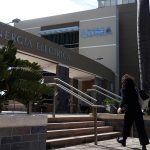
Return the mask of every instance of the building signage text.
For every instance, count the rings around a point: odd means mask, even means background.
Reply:
[[[83,38],[100,37],[103,36],[111,35],[112,33],[112,31],[110,27],[105,27],[107,28],[100,27],[102,28],[95,28],[83,30],[80,32],[80,36]]]
[[[4,25],[0,23],[0,38],[2,39],[9,40],[13,40],[15,45],[16,44],[17,44],[24,47],[29,50],[30,49],[36,50],[35,49],[43,53],[52,55],[58,58],[59,59],[61,59],[69,61],[70,59],[70,57],[66,55],[63,51],[58,48],[53,47],[48,44],[45,43],[47,42],[40,42],[39,38],[35,43],[35,39],[33,42],[33,40],[26,37],[17,33],[14,31],[10,31],[6,29],[3,29],[2,26],[4,26]]]

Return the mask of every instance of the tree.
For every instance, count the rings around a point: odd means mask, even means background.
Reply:
[[[31,63],[27,60],[16,59],[17,47],[16,49],[12,41],[8,41],[8,45],[1,48],[0,49],[0,91],[5,91],[5,99],[14,99],[26,105],[28,109],[27,110],[28,115],[31,111],[31,103],[36,102],[42,100],[42,95],[47,95],[45,94],[52,95],[53,93],[53,89],[45,84],[40,82],[42,78],[42,75],[40,66],[36,63],[35,62]],[[4,102],[4,96],[1,95],[1,101]]]

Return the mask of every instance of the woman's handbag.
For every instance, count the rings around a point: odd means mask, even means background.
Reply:
[[[139,103],[140,103],[142,110],[143,110],[147,109],[150,98],[150,96],[146,94],[144,90],[138,90]]]
[[[144,90],[139,90],[139,94],[142,100],[144,101],[150,98],[149,95],[146,94]]]

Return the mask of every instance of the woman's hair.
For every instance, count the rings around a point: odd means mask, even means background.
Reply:
[[[123,74],[121,81],[123,89],[124,88],[134,88],[135,87],[135,83],[134,80],[135,82],[134,77],[131,76],[127,74],[125,74],[124,76]]]

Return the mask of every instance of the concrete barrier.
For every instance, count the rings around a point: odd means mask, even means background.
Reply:
[[[23,114],[17,115],[8,115],[4,114],[6,115],[0,115],[0,150],[46,150],[46,140],[47,122],[47,116],[41,115],[27,115]]]

